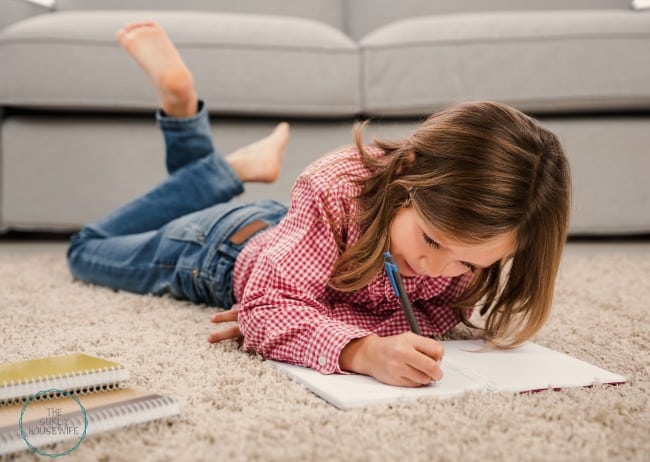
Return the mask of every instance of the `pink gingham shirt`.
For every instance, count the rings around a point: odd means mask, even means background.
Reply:
[[[309,367],[322,373],[340,373],[339,358],[341,351],[350,341],[374,333],[384,337],[409,331],[409,325],[384,271],[379,272],[366,288],[354,293],[337,292],[328,286],[334,263],[340,254],[325,212],[334,215],[355,213],[356,204],[353,199],[360,189],[349,177],[368,175],[368,171],[361,162],[356,148],[350,148],[321,158],[310,165],[295,182],[287,215],[278,225],[260,233],[249,241],[237,258],[234,274],[234,295],[240,306],[239,324],[244,337],[244,349],[256,351],[266,358]],[[423,335],[440,335],[454,327],[461,319],[449,307],[468,285],[470,274],[454,278],[404,277],[404,285],[415,310]],[[360,233],[358,226],[352,224],[347,226],[346,241],[348,245],[358,240]],[[379,148],[367,147],[372,156],[386,155]]]

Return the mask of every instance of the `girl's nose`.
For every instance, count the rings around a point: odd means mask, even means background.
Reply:
[[[442,276],[442,272],[446,265],[443,258],[435,258],[431,257],[423,256],[420,260],[421,271],[422,269],[428,277],[438,277]]]
[[[432,277],[455,277],[465,273],[468,269],[461,262],[442,255],[438,255],[434,257],[422,257],[421,264],[422,269],[425,271],[427,276]]]

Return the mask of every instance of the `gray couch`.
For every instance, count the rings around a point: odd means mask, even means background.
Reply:
[[[151,187],[164,176],[162,141],[152,116],[157,101],[145,76],[113,40],[116,28],[136,19],[155,19],[164,25],[194,73],[198,90],[210,108],[216,145],[224,153],[264,135],[280,119],[292,122],[292,137],[280,181],[273,185],[252,185],[241,199],[268,197],[287,200],[293,180],[308,163],[336,147],[350,143],[352,122],[363,117],[375,120],[366,137],[392,138],[408,134],[426,114],[462,100],[490,99],[508,103],[537,117],[558,133],[567,150],[575,177],[571,234],[621,234],[650,233],[650,12],[631,9],[629,0],[182,0],[57,0],[48,8],[26,0],[0,1],[0,230],[71,231]]]

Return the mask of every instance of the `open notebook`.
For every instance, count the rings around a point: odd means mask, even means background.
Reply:
[[[482,340],[461,340],[457,341],[444,341],[445,354],[442,364],[444,375],[442,381],[418,388],[406,388],[383,384],[368,376],[335,374],[324,375],[310,369],[273,361],[275,366],[322,398],[341,409],[345,409],[380,403],[387,403],[430,396],[441,398],[455,397],[469,391],[520,392],[588,386],[598,383],[619,384],[626,382],[623,377],[567,355],[530,342],[512,350],[490,350],[477,352],[485,345]]]

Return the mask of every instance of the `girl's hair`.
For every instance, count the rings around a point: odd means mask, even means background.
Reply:
[[[514,254],[485,269],[476,270],[467,289],[453,306],[464,323],[471,326],[465,314],[467,309],[479,306],[481,315],[487,314],[484,328],[485,338],[496,346],[507,348],[516,346],[533,336],[543,325],[551,308],[555,279],[567,233],[570,207],[570,177],[568,161],[556,136],[533,119],[508,106],[492,102],[473,102],[455,106],[431,116],[409,138],[397,142],[374,141],[374,145],[385,151],[386,157],[370,156],[362,145],[362,133],[366,123],[355,126],[355,141],[363,163],[372,173],[366,177],[355,179],[362,190],[357,197],[359,214],[348,219],[358,221],[362,236],[350,247],[341,246],[342,252],[335,264],[330,285],[337,290],[351,292],[366,286],[382,268],[384,251],[389,248],[390,225],[398,210],[410,199],[417,212],[433,227],[461,242],[471,245],[514,231],[516,246]]]

